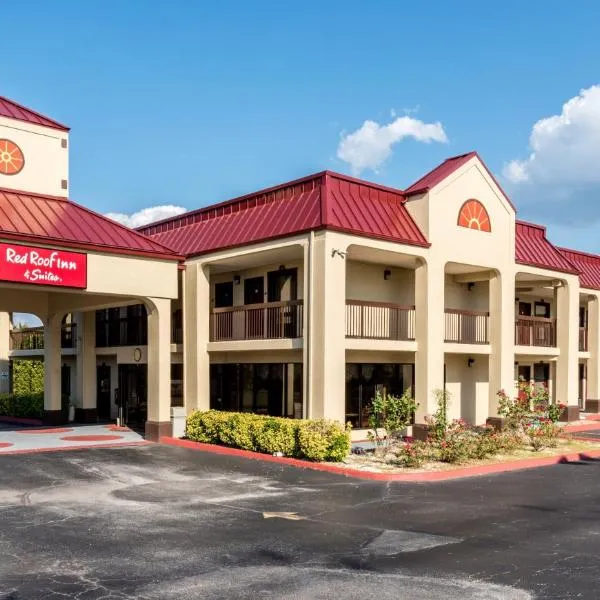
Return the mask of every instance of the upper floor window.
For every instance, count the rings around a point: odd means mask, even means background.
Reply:
[[[472,199],[466,201],[462,206],[459,212],[458,219],[458,226],[486,232],[491,232],[491,225],[488,212],[480,201]]]

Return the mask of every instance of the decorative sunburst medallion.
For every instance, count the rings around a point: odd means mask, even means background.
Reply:
[[[14,175],[18,173],[23,169],[24,163],[24,156],[20,148],[12,141],[5,139],[0,139],[0,174],[9,175]]]
[[[484,206],[479,201],[471,199],[465,202],[460,209],[458,219],[458,226],[486,232],[491,232],[491,225],[488,213]]]

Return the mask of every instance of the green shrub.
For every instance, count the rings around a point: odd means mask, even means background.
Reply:
[[[415,412],[418,406],[413,397],[411,388],[409,388],[399,397],[376,390],[375,398],[372,401],[368,420],[369,426],[372,431],[369,431],[369,437],[376,440],[379,446],[382,442],[379,437],[378,430],[383,428],[386,431],[388,443],[398,441],[406,427],[412,423]]]
[[[314,460],[341,461],[347,456],[350,450],[350,433],[337,423],[323,420],[315,421],[297,420],[244,413],[223,412],[211,410],[205,412],[195,411],[188,417],[186,425],[186,437],[195,441],[223,445],[270,454],[279,453],[289,456]]]
[[[19,396],[30,394],[34,394],[43,393],[44,389],[44,364],[42,361],[25,359],[21,360],[12,359],[12,392]]]
[[[0,415],[22,418],[42,418],[44,407],[44,396],[42,391],[37,393],[17,394],[0,394]]]
[[[297,443],[296,439],[298,426],[296,422],[290,419],[270,417],[260,417],[253,415],[255,418],[255,440],[256,448],[261,452],[272,454],[277,453],[281,453],[287,456],[291,456],[297,454]]]

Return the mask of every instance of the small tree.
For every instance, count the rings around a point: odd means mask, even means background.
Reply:
[[[425,420],[428,426],[428,430],[433,438],[437,440],[441,440],[445,438],[448,427],[448,409],[450,402],[450,393],[445,389],[436,389],[432,392],[436,399],[437,409],[432,417],[425,417]]]
[[[401,437],[402,433],[412,421],[416,410],[418,406],[413,397],[411,388],[407,388],[404,393],[400,397],[377,390],[375,397],[372,401],[368,422],[372,432],[369,432],[369,437],[375,440],[378,446],[385,444],[387,449],[390,443],[397,442]],[[379,429],[385,429],[387,436],[385,443],[379,434]]]

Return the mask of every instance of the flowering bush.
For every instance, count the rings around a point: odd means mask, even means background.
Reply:
[[[432,460],[432,449],[429,443],[421,441],[414,441],[412,442],[408,442],[400,447],[396,453],[397,463],[405,467],[413,468],[422,466],[425,461]]]

